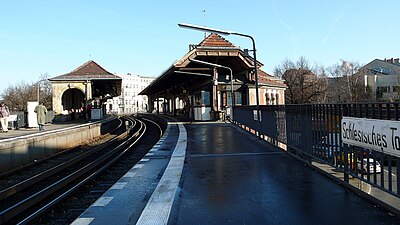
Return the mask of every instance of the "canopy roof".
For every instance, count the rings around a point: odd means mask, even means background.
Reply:
[[[199,89],[201,85],[207,85],[213,75],[213,69],[207,66],[196,63],[190,60],[195,59],[211,63],[222,65],[232,69],[236,79],[237,74],[244,74],[252,70],[254,61],[252,57],[245,55],[241,49],[217,34],[212,33],[197,45],[191,45],[189,52],[163,72],[163,73],[139,94],[144,95],[150,95],[159,94],[167,90],[177,89],[178,92],[182,89],[189,90],[195,90]],[[262,83],[266,85],[276,86],[285,88],[286,87],[280,79],[276,79],[259,69],[259,83]],[[229,74],[229,70],[218,68],[218,74]],[[257,61],[257,68],[258,68],[264,65]]]

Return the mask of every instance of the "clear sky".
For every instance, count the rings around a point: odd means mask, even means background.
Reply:
[[[328,66],[338,63],[340,59],[355,61],[364,64],[376,58],[400,57],[400,0],[338,0],[334,1],[320,0],[297,1],[293,0],[168,0],[70,0],[66,1],[22,0],[0,0],[0,93],[9,85],[25,81],[29,83],[38,81],[40,74],[47,73],[52,77],[67,73],[91,59],[98,63],[110,72],[118,74],[128,73],[149,76],[157,76],[174,62],[187,53],[189,44],[199,44],[204,37],[203,33],[177,27],[177,23],[188,23],[235,31],[248,34],[256,39],[257,59],[265,64],[263,69],[269,73],[286,58],[295,61],[302,55],[312,63]],[[243,48],[251,48],[251,40],[242,37],[226,36],[229,41]],[[206,18],[203,12],[205,8]]]

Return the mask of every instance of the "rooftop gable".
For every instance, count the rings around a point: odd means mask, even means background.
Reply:
[[[398,63],[392,63],[386,60],[375,59],[364,66],[360,70],[364,69],[368,69],[375,73],[379,74],[390,75],[395,75],[400,74],[400,64]]]
[[[202,41],[198,46],[205,47],[227,47],[238,48],[230,42],[225,39],[219,35],[214,33],[212,33]]]
[[[84,75],[113,75],[113,74],[109,72],[102,67],[94,61],[92,60],[90,60],[77,68],[71,72],[63,75],[81,76]]]
[[[90,60],[69,73],[58,76],[50,79],[51,80],[57,80],[61,79],[63,80],[68,79],[66,80],[81,79],[110,79],[115,78],[119,79],[121,78],[109,72],[102,67],[94,61]]]

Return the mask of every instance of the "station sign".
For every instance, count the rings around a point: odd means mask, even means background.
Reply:
[[[355,146],[357,146],[381,152],[393,156],[400,157],[400,121],[384,120],[371,119],[350,117],[343,117],[341,121],[341,135],[343,143]]]

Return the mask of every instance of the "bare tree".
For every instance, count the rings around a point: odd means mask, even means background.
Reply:
[[[52,108],[52,92],[51,85],[47,78],[48,78],[48,74],[46,73],[40,75],[40,81],[29,84],[23,81],[9,86],[5,90],[1,95],[5,103],[9,106],[10,110],[15,111],[27,111],[27,101],[37,101],[40,95],[40,99],[47,108],[50,109]]]
[[[52,88],[51,83],[48,79],[49,77],[48,73],[43,73],[45,74],[41,74],[39,78],[40,79],[37,83],[39,86],[38,90],[40,95],[40,100],[47,109],[52,109]]]
[[[329,86],[328,90],[329,96],[329,101],[334,103],[353,102],[362,102],[371,101],[372,98],[371,91],[368,87],[365,87],[364,78],[363,73],[358,73],[361,68],[360,63],[341,60],[342,63],[333,65],[328,68],[328,72],[330,76],[329,81]]]
[[[4,101],[9,107],[11,111],[26,111],[27,109],[27,102],[30,101],[35,101],[36,97],[35,93],[37,93],[36,89],[34,84],[28,84],[23,81],[21,81],[21,82],[14,85],[10,85],[2,94]]]
[[[298,61],[294,63],[287,59],[283,61],[281,65],[275,67],[274,71],[274,75],[280,77],[284,79],[287,86],[285,94],[286,102],[290,104],[318,103],[323,102],[325,98],[326,82],[325,69],[321,66],[314,66],[314,68],[311,68],[309,63],[304,57],[300,57]]]

